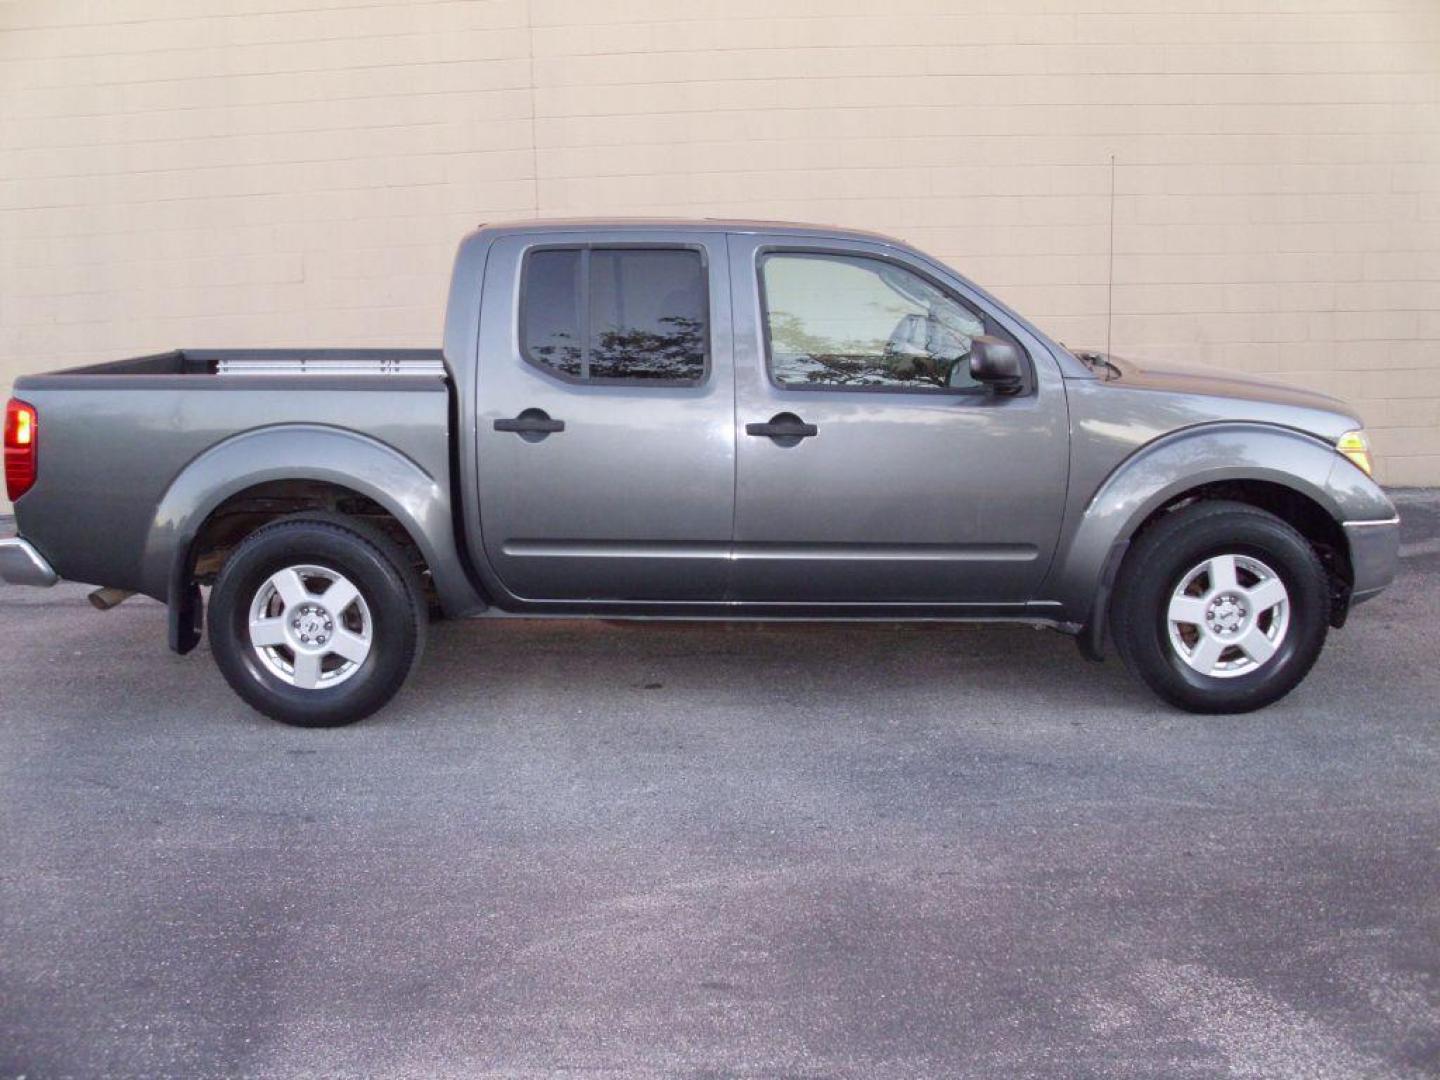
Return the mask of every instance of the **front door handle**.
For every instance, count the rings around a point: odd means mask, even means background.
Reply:
[[[514,419],[496,419],[493,424],[494,431],[519,433],[524,440],[533,442],[541,440],[550,434],[565,431],[565,424],[563,420],[553,419],[542,409],[530,408],[523,411]]]
[[[783,412],[773,417],[767,422],[746,423],[746,434],[753,436],[770,437],[782,445],[795,445],[801,439],[818,435],[818,426],[806,423],[798,416],[789,412]]]

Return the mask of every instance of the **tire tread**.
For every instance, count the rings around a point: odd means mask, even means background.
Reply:
[[[1330,594],[1326,572],[1309,541],[1288,523],[1270,512],[1246,503],[1219,499],[1199,501],[1171,512],[1146,529],[1134,542],[1118,577],[1110,615],[1111,635],[1124,665],[1166,701],[1188,711],[1200,713],[1241,713],[1265,707],[1287,694],[1302,681],[1317,660],[1327,634],[1330,611]],[[1308,626],[1292,626],[1292,633],[1305,633],[1311,639],[1278,674],[1251,682],[1244,675],[1229,685],[1203,691],[1173,676],[1168,662],[1158,661],[1147,653],[1145,636],[1155,615],[1142,594],[1158,580],[1168,580],[1178,571],[1176,553],[1223,523],[1225,533],[1255,532],[1256,525],[1270,532],[1278,543],[1295,545],[1292,553],[1302,562],[1302,595],[1292,597],[1292,611],[1304,611]]]
[[[251,706],[282,723],[306,727],[331,727],[355,722],[384,706],[407,680],[421,660],[425,644],[428,615],[419,575],[393,540],[366,523],[343,515],[310,511],[277,519],[254,530],[235,547],[222,567],[211,595],[208,630],[212,652],[229,685]],[[410,625],[398,636],[405,650],[391,675],[347,708],[341,709],[324,699],[309,707],[298,706],[257,683],[244,669],[244,661],[230,654],[238,647],[225,627],[235,616],[234,604],[248,604],[248,598],[235,595],[240,586],[236,571],[256,549],[273,542],[277,534],[294,533],[298,539],[302,532],[328,534],[347,545],[358,546],[362,552],[394,575],[394,593],[402,600]]]

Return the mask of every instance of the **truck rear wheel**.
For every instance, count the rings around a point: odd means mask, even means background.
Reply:
[[[245,539],[227,559],[210,597],[209,640],[218,665],[232,688],[255,709],[286,724],[309,727],[339,726],[359,720],[385,705],[402,686],[423,650],[426,610],[418,577],[391,540],[358,522],[298,516],[264,526]]]
[[[1307,540],[1285,521],[1254,507],[1230,501],[1201,501],[1170,514],[1142,534],[1124,563],[1111,610],[1111,630],[1123,660],[1158,696],[1187,711],[1202,713],[1240,713],[1262,708],[1289,693],[1312,668],[1326,639],[1329,617],[1329,581],[1320,560]]]

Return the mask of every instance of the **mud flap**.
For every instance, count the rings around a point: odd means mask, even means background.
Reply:
[[[192,581],[173,593],[168,607],[169,625],[169,643],[171,650],[181,655],[187,654],[198,645],[203,627],[203,601],[199,585]]]
[[[1105,658],[1105,643],[1108,620],[1109,601],[1120,566],[1131,542],[1127,539],[1118,541],[1113,545],[1105,561],[1088,620],[1075,639],[1082,656],[1093,662],[1103,662]]]

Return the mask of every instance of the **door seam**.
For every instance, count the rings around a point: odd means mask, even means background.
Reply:
[[[727,293],[729,317],[729,329],[728,336],[732,386],[731,391],[732,419],[731,427],[732,447],[732,502],[731,525],[723,600],[728,603],[734,599],[736,562],[735,555],[736,533],[738,521],[738,480],[740,449],[739,434],[738,397],[739,365],[738,358],[736,324],[736,301],[733,283],[735,265],[733,257],[732,234],[724,233],[725,269],[724,280]]]

